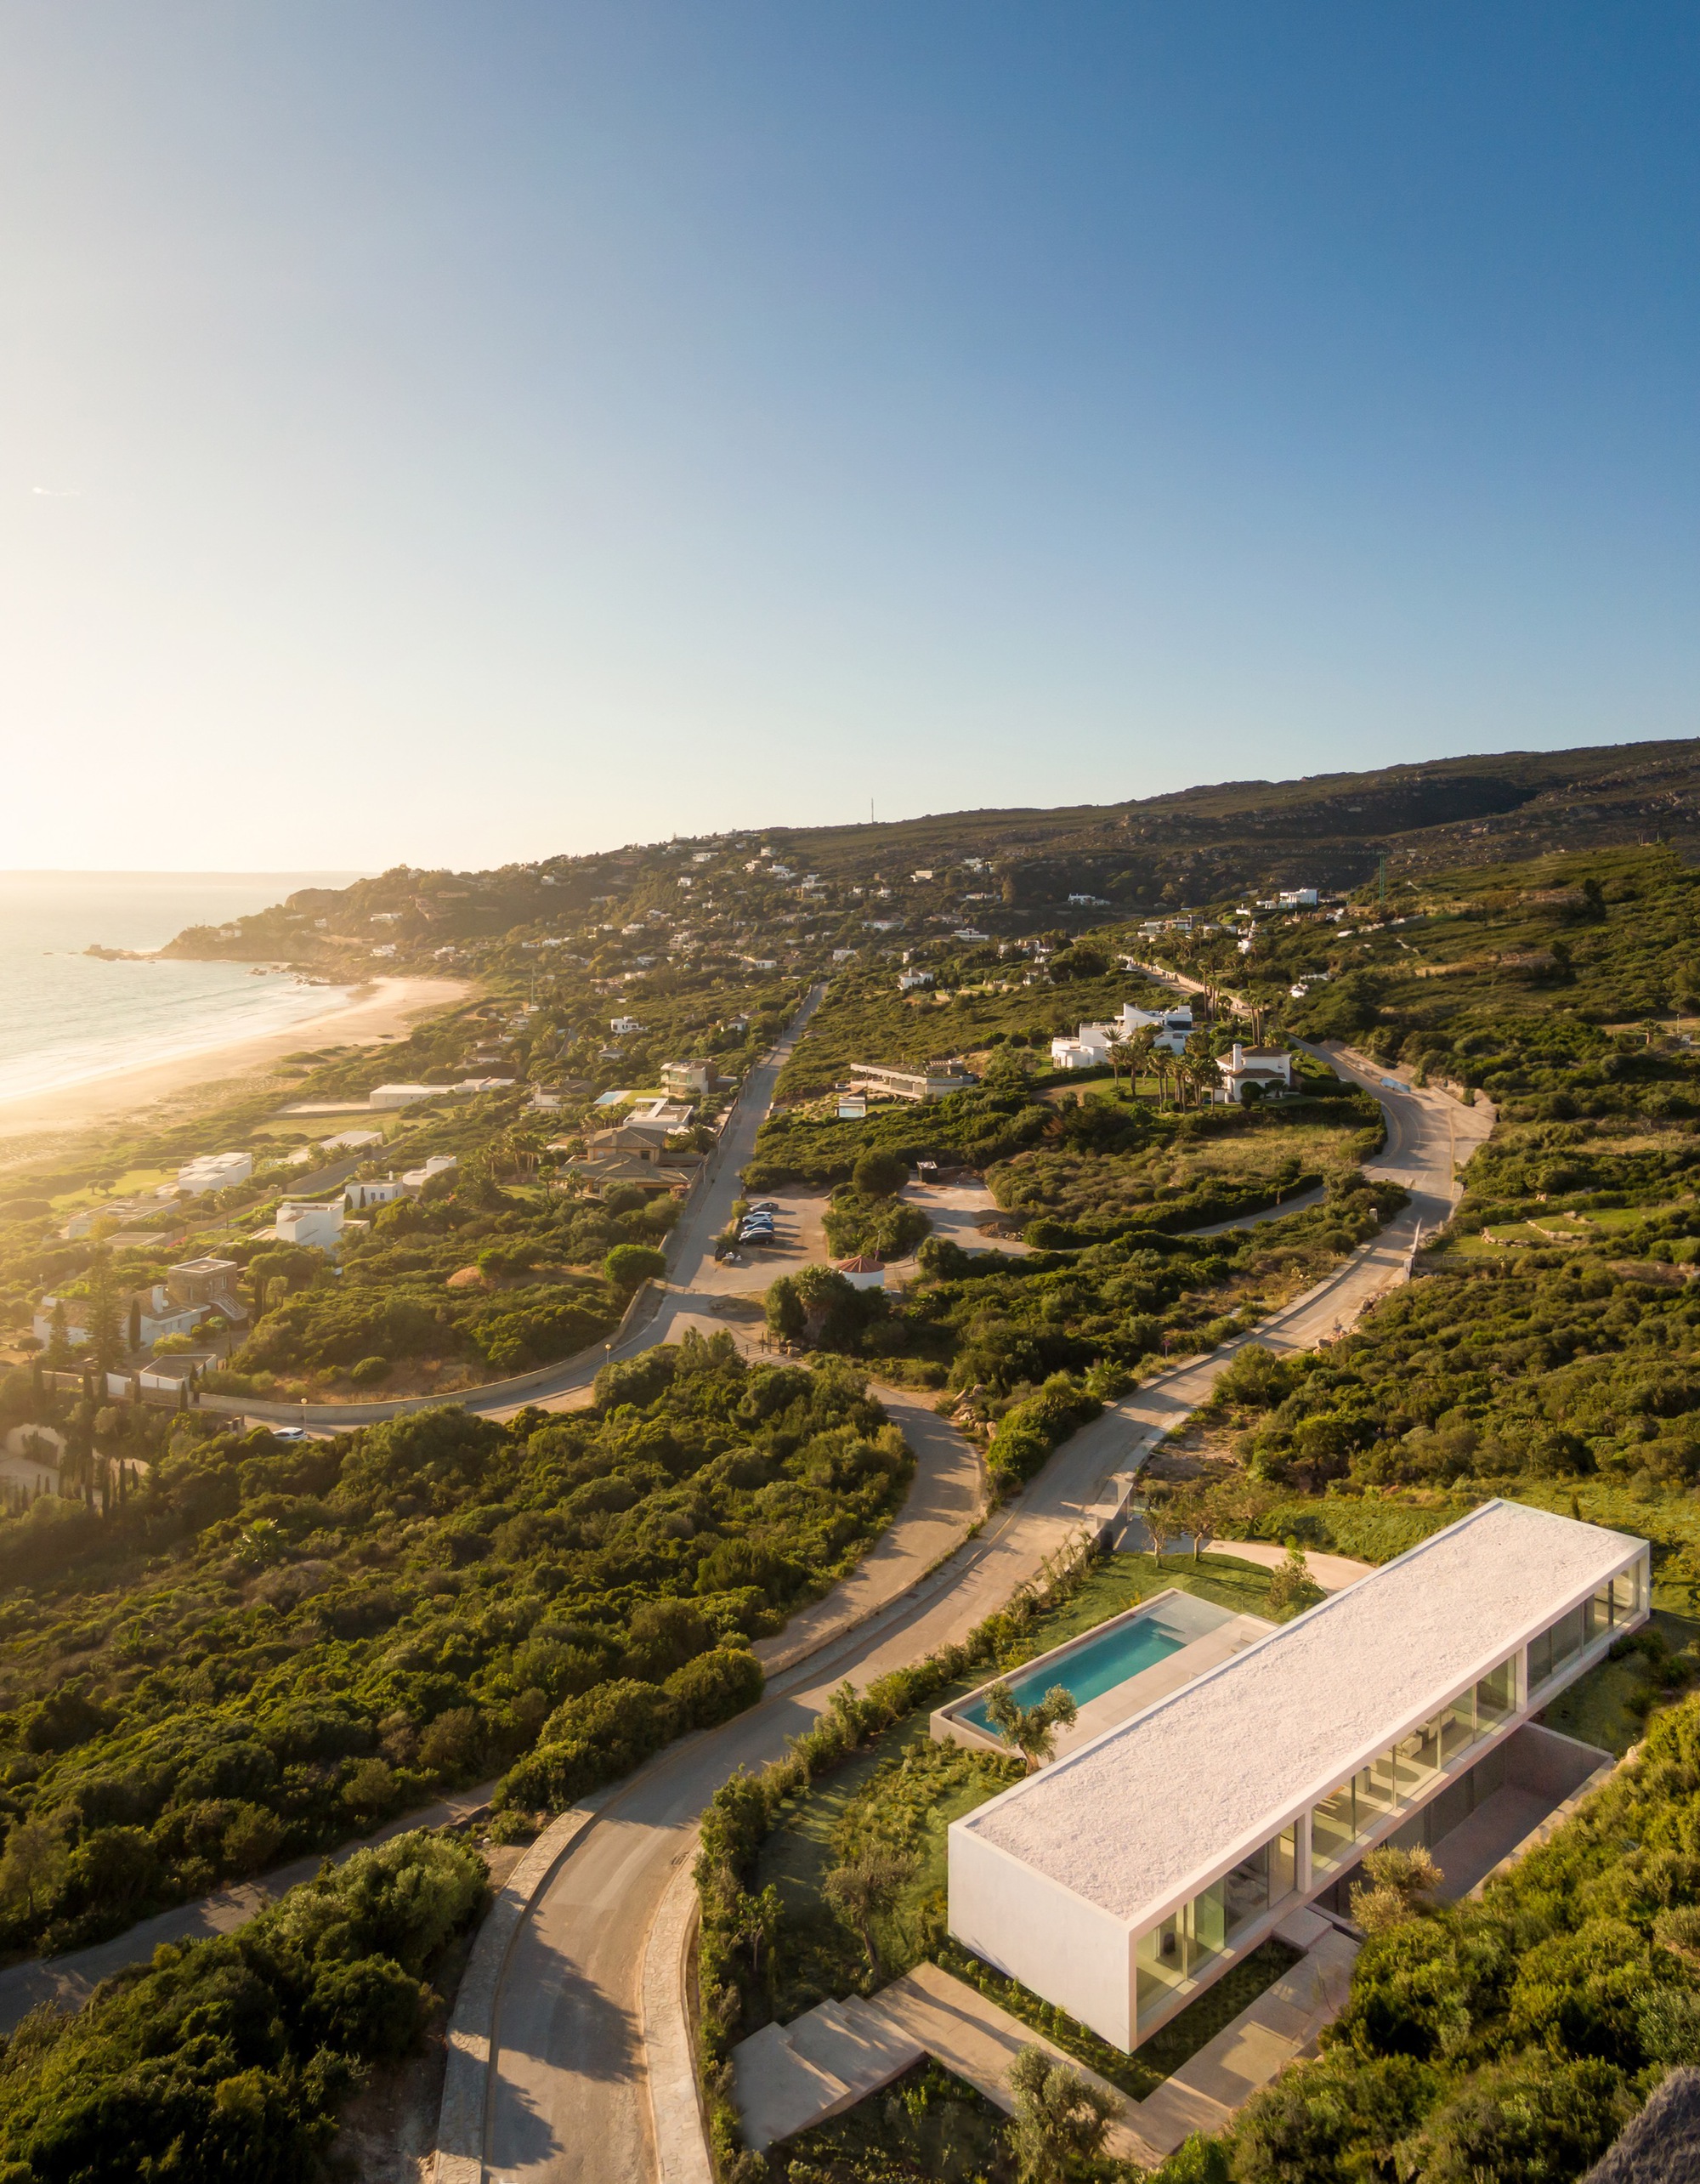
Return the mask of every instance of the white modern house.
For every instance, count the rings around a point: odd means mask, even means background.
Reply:
[[[201,1195],[247,1181],[252,1177],[253,1164],[251,1154],[232,1151],[200,1156],[178,1169],[177,1179],[178,1192],[193,1195]]]
[[[458,1157],[454,1154],[433,1154],[420,1167],[403,1171],[400,1179],[402,1184],[409,1191],[420,1191],[438,1175],[455,1171],[458,1166]]]
[[[1183,1001],[1164,1009],[1145,1010],[1126,1002],[1116,1018],[1106,1022],[1082,1022],[1074,1040],[1063,1036],[1051,1041],[1052,1067],[1063,1069],[1077,1069],[1106,1065],[1110,1045],[1130,1040],[1136,1033],[1148,1030],[1153,1033],[1153,1046],[1172,1054],[1182,1054],[1195,1027],[1191,1004]]]
[[[1366,1852],[1381,1843],[1434,1842],[1442,1867],[1465,1824],[1512,1782],[1520,1745],[1581,1755],[1582,1777],[1604,1756],[1531,1725],[1533,1716],[1648,1616],[1649,1548],[1643,1540],[1515,1503],[1493,1500],[1290,1622],[1244,1644],[952,1824],[949,1835],[949,1931],[960,1943],[1129,2051],[1304,1906],[1338,1894]]]
[[[447,1086],[395,1082],[373,1087],[368,1092],[368,1105],[371,1109],[382,1111],[396,1110],[435,1098],[445,1098],[450,1090]]]
[[[280,1203],[275,1224],[276,1240],[335,1251],[342,1235],[345,1219],[345,1206],[342,1197],[331,1200],[284,1200]]]

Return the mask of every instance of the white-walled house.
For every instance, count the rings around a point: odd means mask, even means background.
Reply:
[[[141,1345],[149,1347],[167,1335],[188,1334],[209,1313],[210,1305],[173,1298],[166,1284],[161,1283],[114,1299],[120,1343],[128,1346],[133,1303],[138,1307],[138,1330]],[[82,1347],[89,1339],[91,1302],[87,1296],[63,1298],[65,1337],[72,1347]],[[52,1339],[54,1308],[62,1301],[55,1295],[43,1296],[32,1315],[32,1333],[44,1345]]]
[[[332,1200],[281,1201],[276,1218],[275,1233],[278,1240],[334,1251],[345,1226],[345,1205],[341,1198]]]
[[[1051,1041],[1052,1067],[1062,1069],[1077,1069],[1106,1065],[1111,1044],[1127,1041],[1137,1033],[1149,1029],[1153,1034],[1153,1047],[1175,1055],[1182,1052],[1195,1027],[1191,1002],[1183,1001],[1166,1008],[1149,1011],[1125,1002],[1117,1018],[1106,1022],[1081,1023],[1074,1039],[1062,1037]]]
[[[368,1107],[377,1110],[396,1110],[431,1099],[446,1097],[450,1090],[449,1086],[396,1082],[379,1086],[368,1092]]]
[[[344,1202],[347,1211],[358,1213],[393,1203],[405,1195],[405,1185],[402,1179],[392,1174],[387,1177],[350,1181],[344,1186]]]
[[[1291,1091],[1294,1083],[1293,1057],[1284,1049],[1247,1047],[1235,1042],[1229,1053],[1218,1058],[1218,1068],[1223,1080],[1222,1096],[1228,1103],[1243,1103],[1247,1087],[1255,1084],[1266,1092],[1272,1090]]]
[[[233,1151],[199,1156],[178,1169],[176,1187],[180,1193],[198,1196],[247,1181],[252,1177],[253,1164],[251,1154]]]
[[[1534,1716],[1648,1617],[1650,1570],[1646,1542],[1523,1505],[1495,1500],[1139,1710],[952,1824],[949,1831],[949,1926],[959,1943],[1129,2051],[1311,1902],[1339,1891],[1376,1845],[1439,1842],[1482,1814],[1506,1783],[1515,1742],[1565,1748],[1560,1758],[1610,1761],[1531,1725]]]
[[[400,1180],[408,1191],[419,1191],[438,1175],[455,1171],[458,1166],[458,1155],[440,1154],[429,1156],[421,1166],[403,1172]]]

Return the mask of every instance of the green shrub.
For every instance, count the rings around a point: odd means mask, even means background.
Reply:
[[[715,1726],[756,1703],[762,1694],[764,1681],[760,1664],[748,1649],[717,1648],[691,1660],[666,1677],[665,1689],[677,1708],[681,1728],[703,1728]]]
[[[388,1377],[391,1369],[390,1361],[384,1357],[374,1355],[357,1361],[348,1370],[348,1378],[356,1384],[363,1386],[377,1384]]]
[[[999,1421],[987,1452],[987,1466],[995,1489],[1008,1493],[1036,1476],[1056,1446],[1080,1425],[1100,1415],[1103,1402],[1066,1374],[1051,1375],[1037,1395],[1013,1407]]]
[[[615,1246],[604,1260],[603,1272],[612,1287],[626,1294],[635,1291],[645,1279],[665,1278],[667,1261],[661,1251],[643,1245],[626,1244]]]

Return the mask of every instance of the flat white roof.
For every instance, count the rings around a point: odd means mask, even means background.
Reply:
[[[1353,1772],[1645,1551],[1640,1540],[1518,1504],[1494,1500],[1236,1656],[955,1824],[1132,1926],[1149,1919],[1267,1838],[1292,1810],[1329,1794]]]

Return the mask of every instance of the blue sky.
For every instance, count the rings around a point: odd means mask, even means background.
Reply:
[[[12,0],[0,40],[0,715],[8,725],[0,866],[468,865],[721,826],[1095,798],[1452,753],[1687,735],[1695,718],[1699,15],[1669,8],[997,4],[432,4]]]

